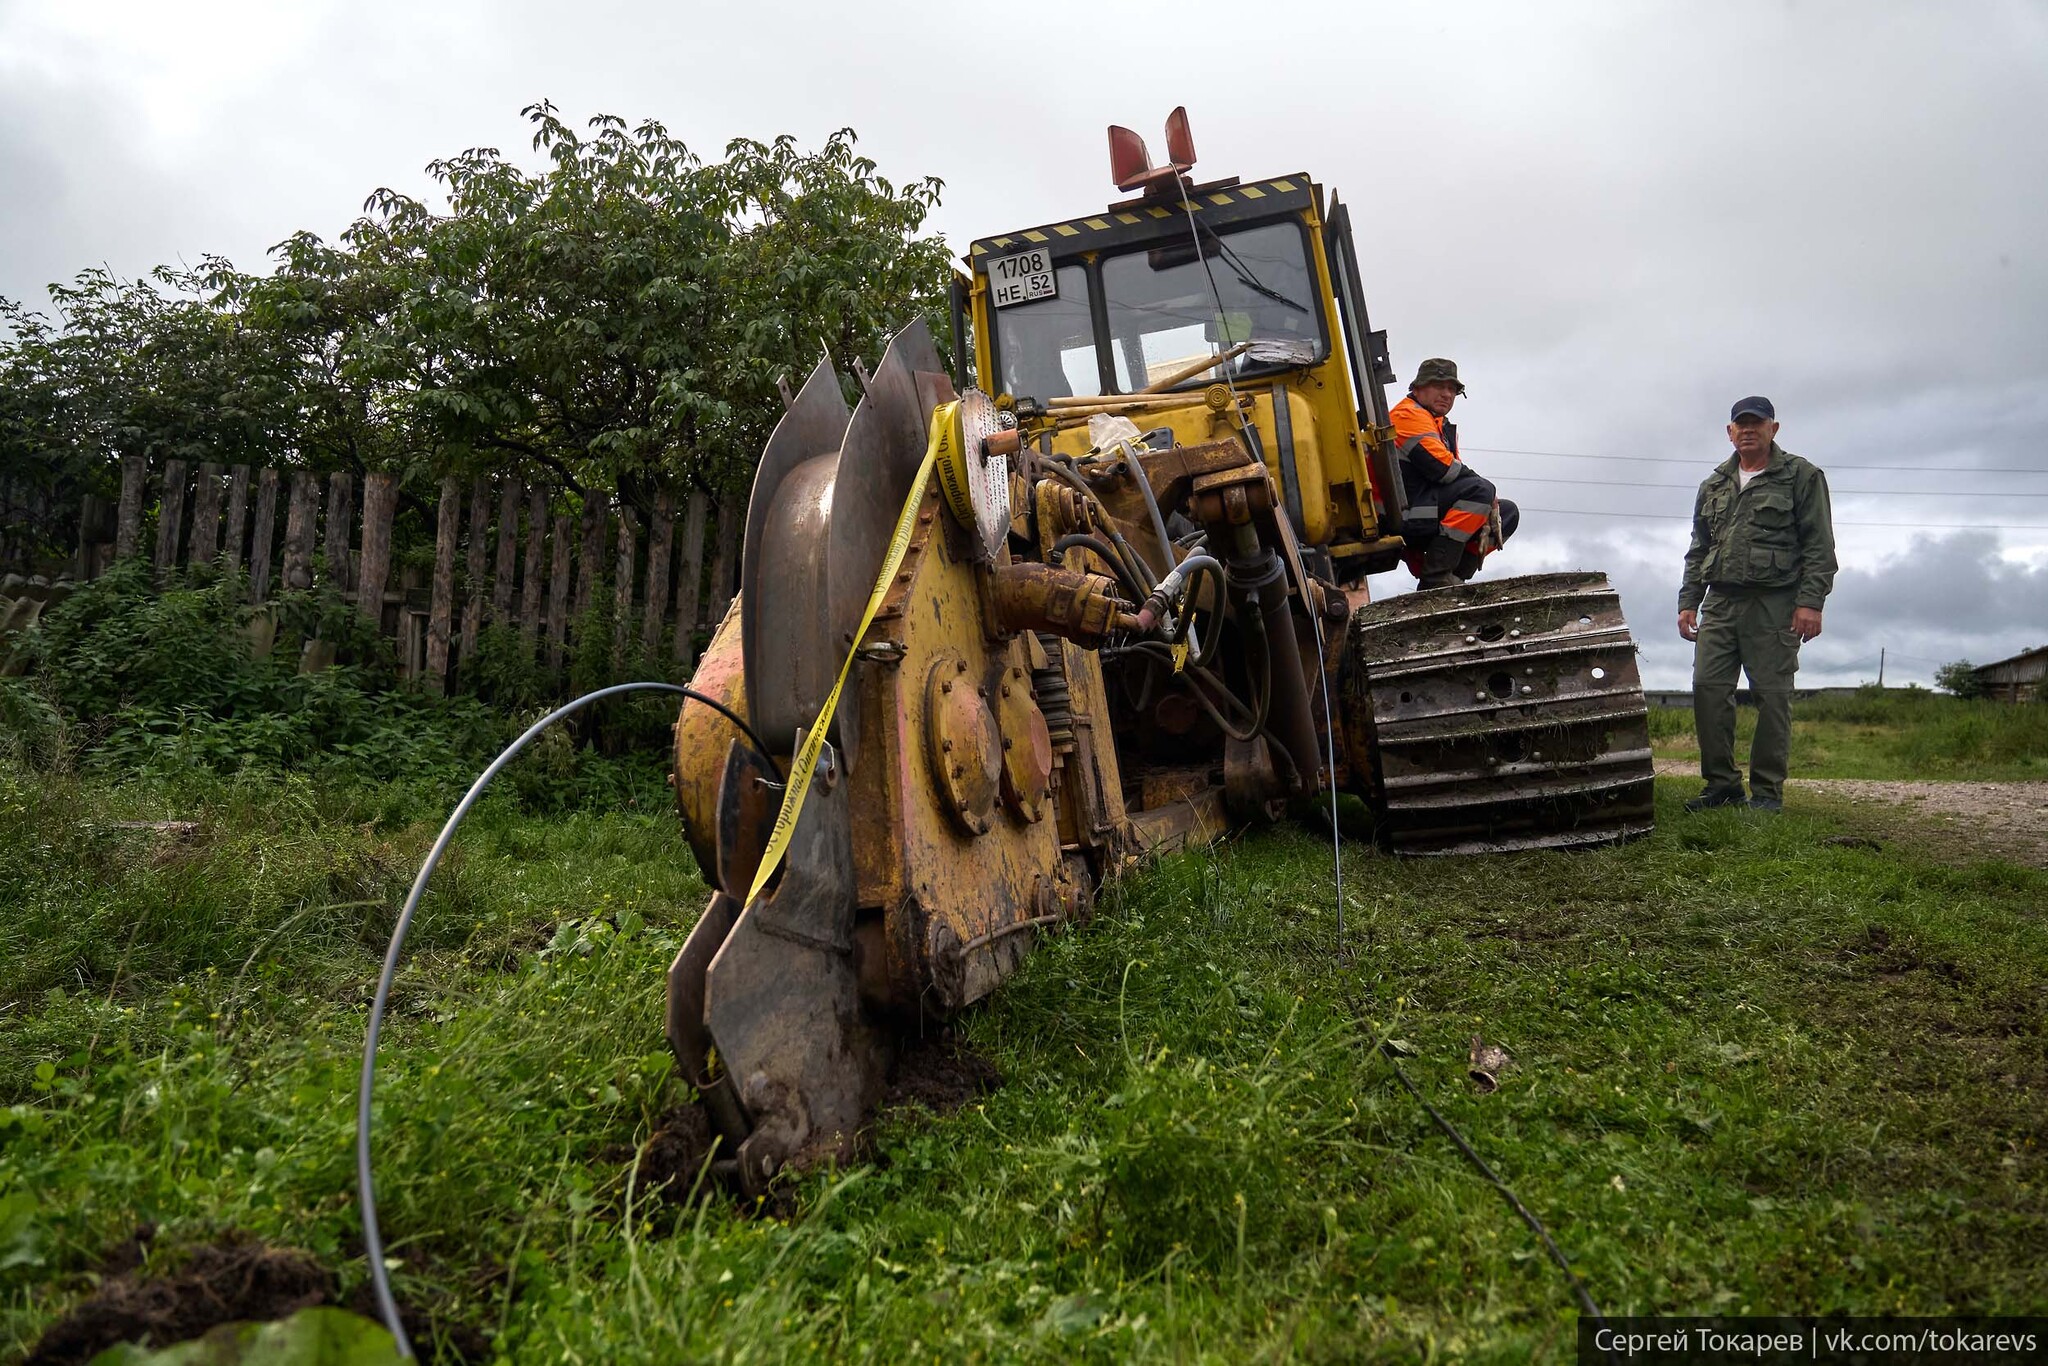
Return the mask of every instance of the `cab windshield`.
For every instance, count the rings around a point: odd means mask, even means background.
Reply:
[[[1329,347],[1304,224],[1291,219],[1217,233],[1203,226],[1199,256],[1191,234],[1105,258],[1093,269],[1076,262],[1056,269],[1056,295],[992,311],[1001,392],[1042,399],[1143,389],[1207,357],[1248,342],[1249,346],[1226,366],[1232,378],[1251,378],[1324,360]],[[1186,379],[1182,387],[1197,388],[1223,377],[1223,366]],[[1103,300],[1099,327],[1094,304],[1098,292]]]
[[[1173,246],[1141,249],[1103,260],[1100,269],[1116,390],[1124,393],[1154,384],[1206,357],[1247,342],[1248,350],[1227,365],[1232,376],[1250,376],[1320,361],[1327,349],[1304,227],[1293,219],[1219,234],[1203,229],[1200,257],[1191,238]],[[1220,366],[1185,381],[1188,386],[1202,386],[1221,377]]]

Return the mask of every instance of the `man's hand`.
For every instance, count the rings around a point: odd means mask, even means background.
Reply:
[[[1808,642],[1822,634],[1822,612],[1818,609],[1799,607],[1793,613],[1791,628],[1803,643]]]
[[[1696,641],[1698,634],[1698,614],[1696,610],[1681,610],[1678,614],[1678,632],[1685,641]],[[1816,622],[1816,634],[1818,629]]]

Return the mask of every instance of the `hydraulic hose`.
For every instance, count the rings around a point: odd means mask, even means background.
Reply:
[[[1231,738],[1245,743],[1258,737],[1263,723],[1263,709],[1247,705],[1233,694],[1228,686],[1206,669],[1198,670],[1190,664],[1175,676],[1186,685],[1189,692],[1222,732]],[[1122,653],[1139,656],[1162,665],[1171,665],[1173,656],[1169,647],[1155,639],[1123,647]],[[1248,726],[1237,724],[1223,714],[1217,699],[1208,690],[1214,687],[1222,700],[1251,720]]]
[[[1216,702],[1207,692],[1207,684],[1201,681],[1207,675],[1189,672],[1182,674],[1188,681],[1189,691],[1222,732],[1231,739],[1244,743],[1258,739],[1264,721],[1256,713],[1246,709],[1251,718],[1250,726],[1237,726],[1224,717]],[[1230,696],[1226,688],[1223,692],[1233,705],[1243,708],[1243,703]]]
[[[1168,557],[1170,571],[1173,542],[1169,534],[1159,505],[1146,473],[1134,456],[1129,456],[1132,476],[1140,491],[1161,545]]]
[[[1174,629],[1167,637],[1170,643],[1178,644],[1186,638],[1192,621],[1193,605],[1196,596],[1198,576],[1208,571],[1214,574],[1219,595],[1218,604],[1227,604],[1223,566],[1213,556],[1198,552],[1187,556],[1160,582],[1154,593],[1163,593],[1169,600],[1164,606],[1178,606]]]
[[[447,850],[456,830],[494,778],[548,727],[602,699],[639,691],[666,691],[713,708],[739,728],[773,771],[774,761],[746,721],[717,700],[678,684],[644,681],[616,685],[593,691],[555,710],[528,728],[484,770],[455,808],[424,860],[394,927],[377,984],[366,1031],[358,1098],[356,1152],[359,1204],[366,1253],[379,1314],[402,1355],[411,1359],[415,1355],[402,1323],[390,1285],[376,1210],[370,1142],[377,1044],[404,943],[430,877]]]
[[[1085,549],[1096,555],[1110,566],[1119,584],[1131,597],[1133,604],[1143,602],[1150,590],[1149,585],[1135,582],[1129,563],[1097,535],[1087,532],[1071,532],[1054,542],[1051,553],[1057,555],[1074,548]]]
[[[1201,566],[1198,577],[1210,580],[1215,591],[1218,608],[1212,615],[1207,630],[1207,638],[1202,642],[1200,650],[1190,662],[1191,667],[1206,668],[1212,663],[1219,650],[1228,600],[1226,575],[1221,567]],[[1192,627],[1192,619],[1198,587],[1191,581],[1182,615],[1186,625],[1181,628],[1183,634]]]
[[[1146,586],[1138,595],[1140,601],[1159,576],[1115,528],[1114,518],[1102,500],[1073,467],[1058,458],[1046,462],[1044,467],[1062,482],[1075,490],[1095,511],[1104,531],[1124,557],[1123,561],[1132,579],[1141,581]]]

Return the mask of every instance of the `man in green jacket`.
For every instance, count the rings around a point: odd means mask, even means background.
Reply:
[[[1736,450],[1699,487],[1679,601],[1678,626],[1682,638],[1695,642],[1694,686],[1695,718],[1705,790],[1686,804],[1689,811],[1745,803],[1745,794],[1734,754],[1738,673],[1746,669],[1760,714],[1751,752],[1749,806],[1763,811],[1780,811],[1790,749],[1791,694],[1800,645],[1822,634],[1822,609],[1837,570],[1828,487],[1822,470],[1775,444],[1779,426],[1769,399],[1751,396],[1734,404],[1727,432]]]

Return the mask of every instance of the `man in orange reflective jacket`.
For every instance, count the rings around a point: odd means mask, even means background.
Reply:
[[[1409,566],[1418,576],[1418,589],[1447,588],[1475,575],[1484,557],[1515,531],[1520,515],[1514,502],[1497,499],[1494,484],[1469,469],[1458,456],[1456,426],[1445,420],[1457,398],[1465,392],[1453,361],[1434,357],[1421,363],[1405,397],[1392,408],[1391,417],[1408,508],[1400,531],[1410,548]]]

